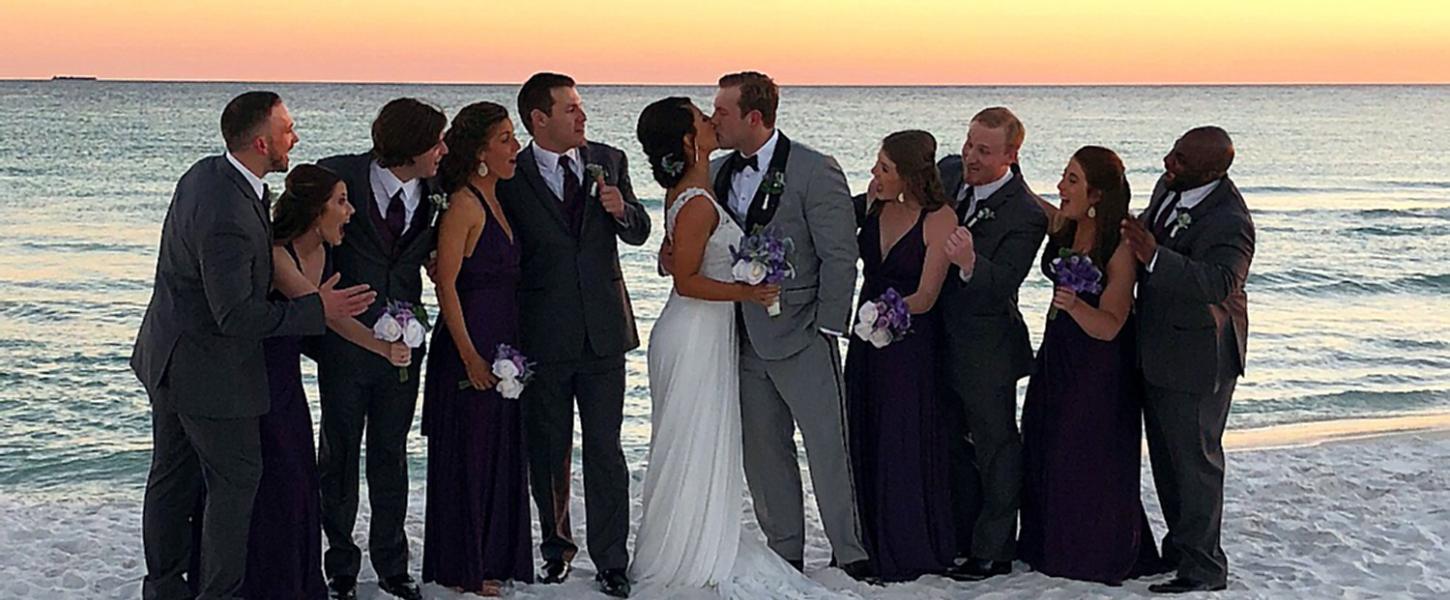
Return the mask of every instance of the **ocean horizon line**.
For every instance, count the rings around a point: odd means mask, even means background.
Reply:
[[[815,83],[801,84],[781,83],[782,88],[815,89],[895,89],[1008,88],[1287,88],[1293,87],[1314,88],[1338,88],[1445,87],[1450,86],[1450,81],[1438,82],[1305,82],[1093,82],[1063,83],[1059,82],[1013,83],[982,82],[976,83],[889,83],[875,84],[853,83]],[[503,82],[329,80],[301,80],[191,79],[112,78],[90,75],[57,74],[50,77],[0,77],[0,83],[126,83],[149,84],[226,84],[386,86],[415,85],[449,87],[503,87],[520,85],[523,81]],[[686,82],[666,83],[644,82],[593,82],[580,80],[577,85],[594,87],[633,88],[715,87],[715,82]]]

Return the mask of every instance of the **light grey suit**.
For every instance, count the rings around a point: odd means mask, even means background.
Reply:
[[[739,304],[737,312],[741,343],[741,398],[745,471],[760,523],[772,549],[787,560],[801,561],[804,549],[804,505],[794,433],[798,423],[804,441],[815,493],[827,535],[840,565],[867,559],[862,543],[848,456],[841,364],[837,339],[821,330],[849,331],[858,255],[853,207],[844,174],[836,160],[780,135],[771,164],[759,166],[767,172],[782,172],[786,180],[782,194],[769,195],[763,182],[746,216],[729,209],[732,156],[712,161],[711,171],[717,197],[748,233],[765,226],[795,242],[791,260],[797,274],[781,283],[780,315],[773,317],[757,304]]]
[[[194,597],[182,575],[189,569],[198,499],[205,497],[200,524],[201,573],[188,576],[202,598],[229,598],[239,593],[244,577],[250,516],[262,465],[257,418],[270,408],[263,339],[270,336],[319,335],[326,330],[321,298],[315,294],[289,301],[268,299],[272,281],[272,242],[266,202],[223,155],[198,161],[179,181],[163,226],[154,289],[131,357],[131,366],[149,394],[153,415],[153,456],[143,504],[143,536],[147,569],[142,595],[149,600]]]

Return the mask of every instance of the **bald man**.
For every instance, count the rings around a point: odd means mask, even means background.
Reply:
[[[1144,410],[1153,476],[1169,530],[1163,542],[1163,557],[1178,569],[1176,578],[1149,588],[1157,594],[1223,590],[1226,586],[1228,565],[1220,543],[1225,465],[1221,441],[1237,378],[1244,372],[1248,323],[1244,288],[1255,248],[1255,229],[1245,201],[1227,173],[1234,157],[1233,143],[1223,128],[1202,126],[1186,132],[1164,158],[1165,172],[1154,190],[1149,207],[1137,220],[1127,219],[1122,224],[1123,235],[1141,266],[1137,299],[1139,359],[1145,386]]]

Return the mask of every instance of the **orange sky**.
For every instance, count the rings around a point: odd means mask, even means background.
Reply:
[[[749,68],[764,70],[785,84],[1362,83],[1450,83],[1450,0],[1218,0],[1213,2],[1052,0],[810,0],[689,2],[676,0],[293,0],[269,3],[202,0],[0,0],[0,78],[46,78],[59,74],[126,79],[289,81],[517,82],[538,70],[559,70],[589,83],[711,83],[719,73]]]

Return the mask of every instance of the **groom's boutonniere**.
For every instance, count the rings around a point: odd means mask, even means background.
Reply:
[[[601,178],[607,179],[608,173],[605,167],[599,164],[591,163],[586,165],[585,170],[589,180],[589,196],[595,196],[599,193],[598,182]]]
[[[980,222],[994,220],[996,216],[994,211],[989,208],[984,206],[979,208],[969,219],[965,226],[969,229],[973,227]]]
[[[1182,212],[1178,214],[1169,233],[1170,239],[1175,238],[1181,231],[1185,231],[1192,225],[1192,218],[1190,214],[1186,212]]]
[[[440,193],[436,193],[428,196],[428,200],[434,208],[434,212],[432,216],[432,221],[429,227],[436,227],[441,217],[442,213],[448,210],[449,204],[447,195]]]
[[[771,170],[766,173],[761,185],[767,195],[776,196],[783,194],[785,190],[786,180],[784,172],[776,170]]]

